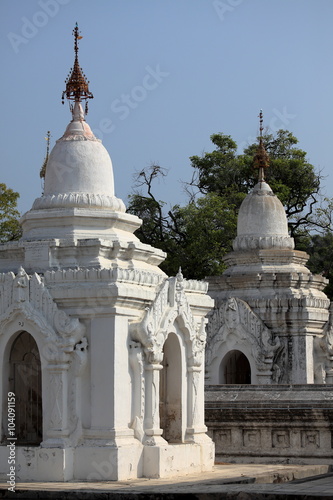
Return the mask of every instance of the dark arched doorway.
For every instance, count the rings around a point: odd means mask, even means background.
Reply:
[[[163,368],[160,373],[160,424],[163,431],[162,437],[167,441],[175,443],[182,442],[182,389],[181,352],[178,338],[175,333],[170,333],[163,347]]]
[[[18,445],[39,445],[42,440],[42,398],[41,375],[41,365],[38,347],[32,336],[26,332],[21,332],[14,342],[11,349],[9,362],[10,366],[10,374],[9,385],[10,391],[15,394],[15,433]]]
[[[251,371],[250,364],[246,356],[242,352],[237,350],[233,350],[228,353],[223,359],[220,365],[220,383],[225,384],[251,384]]]

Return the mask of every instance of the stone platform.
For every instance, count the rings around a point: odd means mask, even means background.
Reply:
[[[167,498],[171,500],[180,498],[205,500],[212,499],[253,499],[290,499],[333,498],[333,474],[329,472],[330,467],[326,465],[272,465],[252,464],[248,465],[222,464],[216,464],[213,472],[168,480],[138,479],[129,481],[109,482],[27,483],[18,483],[15,493],[8,491],[5,484],[0,484],[0,498],[37,499],[93,499],[114,500],[158,499]]]

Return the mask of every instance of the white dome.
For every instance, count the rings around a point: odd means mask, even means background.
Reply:
[[[110,196],[114,196],[114,185],[111,159],[107,151],[101,143],[96,140],[67,140],[62,138],[59,139],[51,152],[48,162],[46,171],[44,191],[44,195],[72,192],[77,192],[103,194]]]
[[[93,134],[89,126],[85,121],[83,111],[79,102],[75,102],[73,113],[73,117],[64,134],[56,143],[50,154],[46,167],[44,194],[35,200],[32,209],[22,216],[21,222],[23,231],[22,238],[26,240],[55,239],[63,239],[72,240],[97,238],[113,240],[118,239],[136,241],[137,237],[132,233],[141,226],[141,221],[138,217],[126,213],[125,203],[114,195],[114,185],[112,165],[110,157],[107,151],[101,143]]]
[[[82,207],[96,207],[110,208],[116,211],[125,212],[125,207],[123,202],[114,196],[114,184],[112,164],[110,156],[100,141],[94,135],[89,126],[84,120],[84,114],[80,103],[76,101],[73,112],[73,119],[68,126],[64,134],[56,143],[50,154],[46,168],[44,194],[34,202],[33,209],[58,208],[64,208],[69,206]]]
[[[262,181],[257,183],[252,192],[248,194],[242,203],[238,215],[237,232],[237,236],[234,242],[234,250],[242,250],[258,248],[294,248],[294,242],[288,233],[288,229],[287,218],[281,201],[275,196],[270,187],[266,182]]]

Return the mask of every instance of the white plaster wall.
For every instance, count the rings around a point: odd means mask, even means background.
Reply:
[[[114,426],[114,335],[115,335],[113,322],[111,318],[106,317],[96,318],[91,320],[90,358],[91,368],[91,424],[92,428],[103,430],[102,435],[107,435],[107,430]]]

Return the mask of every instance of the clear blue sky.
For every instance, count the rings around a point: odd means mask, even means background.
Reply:
[[[24,213],[41,193],[39,173],[45,153],[45,137],[47,129],[52,131],[52,143],[62,135],[70,117],[67,103],[61,104],[64,81],[74,60],[72,30],[77,21],[82,34],[79,56],[80,63],[90,82],[90,88],[95,97],[89,104],[88,123],[102,139],[113,160],[116,194],[127,203],[127,196],[131,191],[133,173],[155,161],[169,170],[168,178],[156,188],[159,198],[170,204],[186,202],[180,180],[189,180],[192,173],[188,156],[211,150],[210,135],[217,132],[229,134],[242,146],[252,141],[258,130],[257,114],[260,108],[264,109],[265,124],[273,131],[284,127],[294,133],[313,164],[326,176],[323,186],[328,196],[333,197],[332,151],[333,143],[333,28],[333,0],[10,0],[0,0],[1,115],[1,181],[20,193],[19,209]]]

